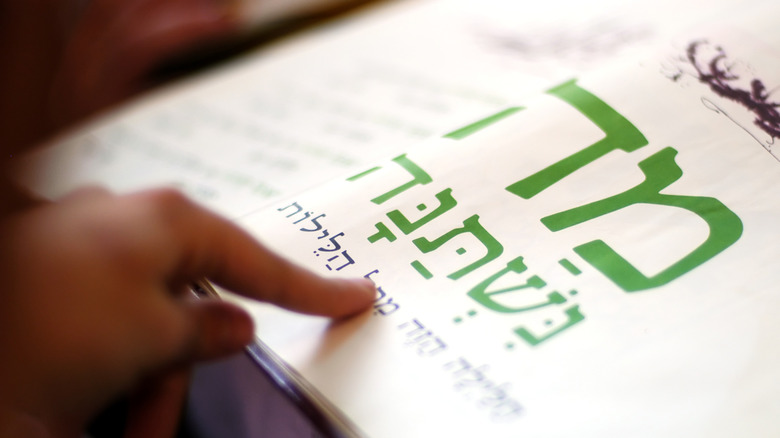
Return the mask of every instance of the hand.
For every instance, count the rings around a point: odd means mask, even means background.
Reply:
[[[372,304],[375,290],[369,280],[323,279],[274,255],[235,226],[197,206],[178,193],[166,189],[119,197],[95,189],[78,192],[58,203],[42,205],[10,216],[0,225],[0,274],[4,281],[0,311],[0,344],[4,350],[0,367],[0,406],[57,436],[78,436],[87,421],[109,400],[152,380],[166,383],[146,393],[161,395],[147,399],[172,406],[184,385],[165,377],[179,375],[193,362],[237,352],[253,338],[252,320],[241,310],[224,302],[190,299],[187,284],[205,277],[232,291],[301,312],[340,317],[358,312]],[[150,419],[140,409],[139,425]]]

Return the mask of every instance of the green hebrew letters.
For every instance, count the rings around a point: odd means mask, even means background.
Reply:
[[[458,204],[452,194],[452,189],[448,188],[435,195],[436,199],[439,201],[440,205],[432,211],[421,218],[414,222],[410,222],[399,210],[390,211],[387,215],[392,221],[404,234],[408,234],[414,231],[453,208]],[[424,204],[420,204],[417,209],[421,211],[427,208]]]
[[[406,235],[414,231],[453,208],[457,205],[457,201],[452,195],[452,189],[448,188],[435,195],[436,198],[441,204],[432,211],[414,222],[409,221],[398,209],[389,212],[387,215],[398,228]],[[377,232],[373,235],[368,237],[369,243],[374,243],[382,239],[386,239],[390,242],[396,241],[396,236],[384,223],[380,222],[375,225]],[[417,209],[421,211],[428,209],[426,204],[418,204]]]
[[[575,247],[575,252],[627,292],[641,291],[663,285],[679,277],[705,262],[737,241],[742,232],[742,223],[738,216],[716,199],[707,197],[660,194],[662,190],[681,177],[682,171],[674,160],[677,150],[667,147],[639,163],[640,168],[646,179],[638,185],[622,193],[585,205],[545,217],[541,221],[549,230],[558,231],[638,203],[681,208],[690,211],[704,220],[709,228],[709,235],[704,242],[685,256],[654,276],[647,277],[600,239]]]
[[[553,292],[547,295],[548,301],[528,306],[520,307],[508,307],[497,302],[493,297],[499,295],[511,292],[529,289],[540,289],[547,285],[541,278],[535,275],[531,277],[524,283],[491,291],[487,290],[496,280],[511,272],[519,274],[527,270],[522,257],[518,257],[507,263],[506,267],[500,270],[477,285],[467,293],[470,297],[485,307],[492,310],[503,313],[516,313],[535,309],[552,304],[560,304],[567,301],[559,292]]]
[[[406,170],[413,176],[412,180],[390,191],[371,200],[374,204],[381,204],[395,196],[417,185],[424,185],[432,182],[432,178],[420,167],[406,157],[406,153],[399,156],[393,159],[394,162],[398,164]]]
[[[495,114],[444,135],[444,138],[448,138],[456,140],[460,140],[488,127],[501,120],[523,109],[523,107],[511,107]]]
[[[565,323],[552,329],[545,334],[541,335],[536,335],[524,327],[519,327],[515,329],[515,333],[531,345],[534,346],[538,345],[574,325],[584,320],[585,316],[579,311],[579,305],[576,305],[569,308],[565,311],[567,319]],[[551,324],[552,320],[547,322]]]
[[[552,89],[547,92],[556,96],[568,103],[589,119],[605,133],[605,137],[593,144],[565,158],[530,176],[508,186],[506,190],[525,199],[529,199],[551,186],[570,174],[614,150],[620,149],[626,152],[631,152],[645,146],[648,142],[641,132],[630,122],[620,114],[596,96],[581,88],[572,80]]]
[[[393,242],[397,239],[393,232],[383,223],[379,221],[379,223],[374,224],[378,231],[374,234],[368,237],[367,239],[370,243],[374,243],[384,238],[388,240],[389,242]]]
[[[469,233],[478,239],[484,246],[487,251],[483,257],[449,275],[447,277],[456,280],[500,256],[503,251],[503,246],[480,224],[478,215],[474,215],[463,221],[463,227],[457,228],[446,233],[435,240],[431,241],[424,237],[412,240],[413,244],[423,253],[429,253],[439,248],[447,242],[460,234]],[[462,247],[457,254],[462,254],[466,252]]]
[[[346,180],[351,182],[362,178],[368,175],[381,169],[381,167],[379,166],[375,166],[365,171],[361,172],[346,179]]]

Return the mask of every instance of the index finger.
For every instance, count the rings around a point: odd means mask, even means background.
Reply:
[[[158,213],[159,221],[171,238],[160,251],[170,255],[169,268],[172,276],[189,281],[204,277],[231,291],[247,297],[271,303],[296,312],[334,317],[341,317],[353,314],[365,309],[373,302],[375,295],[374,283],[364,278],[351,279],[325,278],[290,262],[263,246],[245,231],[227,220],[201,207],[174,191],[164,190],[142,194]]]

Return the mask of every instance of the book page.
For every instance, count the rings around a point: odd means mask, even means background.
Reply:
[[[204,204],[235,218],[275,249],[325,275],[368,276],[381,288],[372,312],[344,322],[295,315],[252,303],[243,303],[256,315],[258,336],[368,436],[596,436],[777,436],[778,370],[776,270],[780,182],[775,134],[778,42],[772,2],[576,2],[439,1],[399,1],[289,39],[144,98],[63,138],[28,165],[27,184],[53,199],[84,184],[100,184],[120,192],[161,185],[176,186]],[[712,27],[667,42],[664,36],[701,20]],[[663,40],[661,55],[645,53]]]
[[[26,169],[28,185],[54,199],[84,184],[100,184],[120,193],[160,185],[177,187],[200,202],[230,217],[239,217],[270,202],[409,149],[409,145],[441,135],[472,120],[493,114],[523,96],[541,91],[549,85],[638,52],[670,27],[679,26],[686,17],[701,19],[709,9],[695,3],[679,6],[678,20],[668,20],[663,6],[647,7],[641,15],[633,11],[640,4],[610,1],[582,4],[575,2],[547,2],[533,7],[519,6],[511,2],[408,0],[388,4],[339,20],[300,37],[290,38],[137,101],[84,127],[79,133],[68,135]]]
[[[255,315],[258,337],[351,419],[367,437],[425,436],[558,437],[584,436],[681,437],[770,437],[778,435],[780,371],[778,272],[780,161],[772,145],[780,137],[777,96],[780,46],[765,30],[773,28],[768,15],[682,34],[654,54],[556,84],[536,97],[523,98],[440,139],[406,151],[354,175],[282,201],[240,221],[273,248],[326,275],[366,276],[380,287],[373,311],[342,322],[292,314],[275,308],[242,301]]]

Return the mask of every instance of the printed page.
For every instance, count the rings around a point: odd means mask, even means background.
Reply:
[[[778,270],[780,231],[780,159],[772,146],[780,134],[778,83],[780,40],[771,41],[771,12],[736,22],[751,26],[714,26],[680,35],[656,54],[556,84],[537,97],[522,99],[422,147],[415,147],[342,180],[296,195],[240,222],[282,253],[326,275],[366,276],[380,288],[373,310],[345,322],[291,314],[268,306],[245,302],[256,318],[257,335],[370,437],[426,436],[641,437],[774,437],[780,433],[780,368]]]
[[[100,184],[120,193],[160,185],[177,187],[200,202],[230,217],[237,217],[283,197],[405,151],[421,141],[441,135],[469,121],[490,115],[527,95],[639,51],[663,33],[685,21],[703,19],[716,9],[701,2],[675,3],[676,20],[669,20],[668,7],[660,3],[610,1],[588,2],[545,2],[529,6],[524,2],[409,0],[390,3],[330,24],[302,36],[289,39],[135,102],[61,139],[26,170],[28,184],[54,199],[84,184]]]

